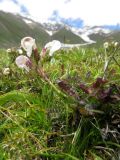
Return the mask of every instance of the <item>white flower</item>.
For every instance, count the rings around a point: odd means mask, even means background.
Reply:
[[[118,48],[118,44],[120,43],[116,42],[114,44],[115,49],[117,46]]]
[[[19,68],[24,69],[25,69],[28,73],[31,67],[31,61],[30,60],[27,56],[21,55],[17,57],[15,61],[16,64]]]
[[[36,47],[35,39],[34,39],[31,37],[24,37],[21,41],[21,45],[23,48],[27,53],[26,53],[28,57],[31,57],[32,53],[32,50],[37,48]]]
[[[107,42],[106,41],[103,45],[106,50],[109,46],[109,43]]]
[[[23,54],[23,50],[19,48],[18,50],[17,48],[17,52],[20,54]]]
[[[7,53],[11,53],[12,52],[11,48],[10,48],[6,50]]]
[[[10,73],[10,68],[4,68],[3,71],[4,76],[5,75],[9,75]]]
[[[47,43],[44,47],[41,53],[41,57],[44,57],[47,50],[49,50],[49,56],[53,56],[53,53],[61,48],[61,46],[62,46],[60,41],[56,40],[54,40],[52,41]],[[43,52],[44,49],[45,52]]]

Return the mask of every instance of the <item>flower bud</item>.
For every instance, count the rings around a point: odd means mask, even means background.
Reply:
[[[11,48],[10,48],[6,50],[7,53],[11,53],[12,52]]]
[[[23,50],[19,48],[18,50],[17,48],[17,52],[20,54],[23,54]]]
[[[106,50],[109,46],[109,43],[107,42],[106,41],[103,45]]]
[[[114,45],[115,48],[117,48],[119,43],[117,42],[115,42]]]

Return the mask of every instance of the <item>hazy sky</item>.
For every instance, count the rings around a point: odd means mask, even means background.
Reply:
[[[86,25],[115,25],[120,22],[120,0],[0,0],[0,10],[16,13],[19,13],[25,15],[29,15],[36,20],[40,22],[43,22],[49,20],[64,21],[68,23],[70,23],[77,26]]]

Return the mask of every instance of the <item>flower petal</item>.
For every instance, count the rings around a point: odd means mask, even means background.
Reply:
[[[28,73],[30,69],[30,66],[26,64],[28,64],[30,62],[31,63],[30,59],[26,56],[22,55],[21,55],[17,57],[15,61],[15,62],[19,69],[20,68],[25,69]]]
[[[35,43],[35,39],[34,39],[31,37],[24,37],[21,41],[21,45],[23,48],[27,53],[26,53],[28,57],[31,57],[32,53],[32,49],[35,49],[36,45]]]

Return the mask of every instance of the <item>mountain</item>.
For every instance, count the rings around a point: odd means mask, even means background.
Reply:
[[[46,32],[40,24],[28,19],[23,19],[23,17],[9,13],[7,13],[0,11],[0,47],[6,47],[15,46],[19,44],[20,46],[20,42],[21,38],[25,37],[26,36],[31,36],[35,38],[39,44],[43,45],[45,42],[45,41],[49,40],[49,34],[47,33]],[[25,20],[28,21],[30,22],[28,23],[26,23]]]
[[[86,42],[90,44],[95,43],[93,44],[101,45],[104,41],[111,40],[115,40],[120,41],[120,31],[118,30],[113,30],[107,29],[102,26],[86,26],[82,28],[75,28],[68,25],[62,22],[57,23],[57,22],[50,21],[46,23],[41,24],[31,19],[32,18],[22,17],[22,16],[10,13],[5,13],[7,12],[0,11],[0,47],[6,48],[14,46],[20,46],[20,41],[23,37],[27,36],[31,36],[36,39],[37,45],[40,47],[44,46],[45,44],[46,43],[50,41],[55,39],[61,41],[62,43],[73,44],[81,44],[86,43]]]
[[[70,31],[72,30],[69,30],[64,27],[65,28],[62,28],[58,31],[52,35],[52,39],[54,39],[58,40],[63,43],[74,44],[85,43],[85,42],[81,37],[77,35],[72,32]]]
[[[77,28],[71,27],[65,24],[61,23],[58,23],[60,24],[54,22],[50,23],[43,24],[43,26],[50,35],[54,38],[58,37],[58,40],[69,43],[69,42],[66,37],[65,39],[65,34],[69,35],[70,37],[68,39],[75,36],[75,40],[73,37],[72,42],[70,40],[70,43],[75,42],[73,43],[78,43],[78,40],[81,43],[87,42],[95,45],[96,44],[97,46],[102,44],[106,41],[113,40],[120,41],[120,30],[112,30],[103,26],[86,26],[82,28]],[[78,36],[80,39],[77,40]],[[74,36],[72,35],[73,33],[74,35]]]
[[[26,36],[31,36],[36,39],[36,41],[39,46],[43,46],[44,45],[51,40],[56,39],[61,41],[62,42],[66,42],[64,41],[71,43],[80,43],[85,41],[81,39],[81,38],[73,33],[69,30],[58,24],[57,23],[56,28],[50,28],[52,27],[46,29],[45,24],[44,25],[37,22],[29,18],[24,17],[10,13],[5,13],[7,12],[0,11],[0,47],[4,47],[5,48],[15,46],[21,45],[20,44],[21,37],[22,38]],[[52,35],[50,35],[50,33],[51,31],[48,30],[52,30]],[[48,28],[48,25],[47,26]]]

